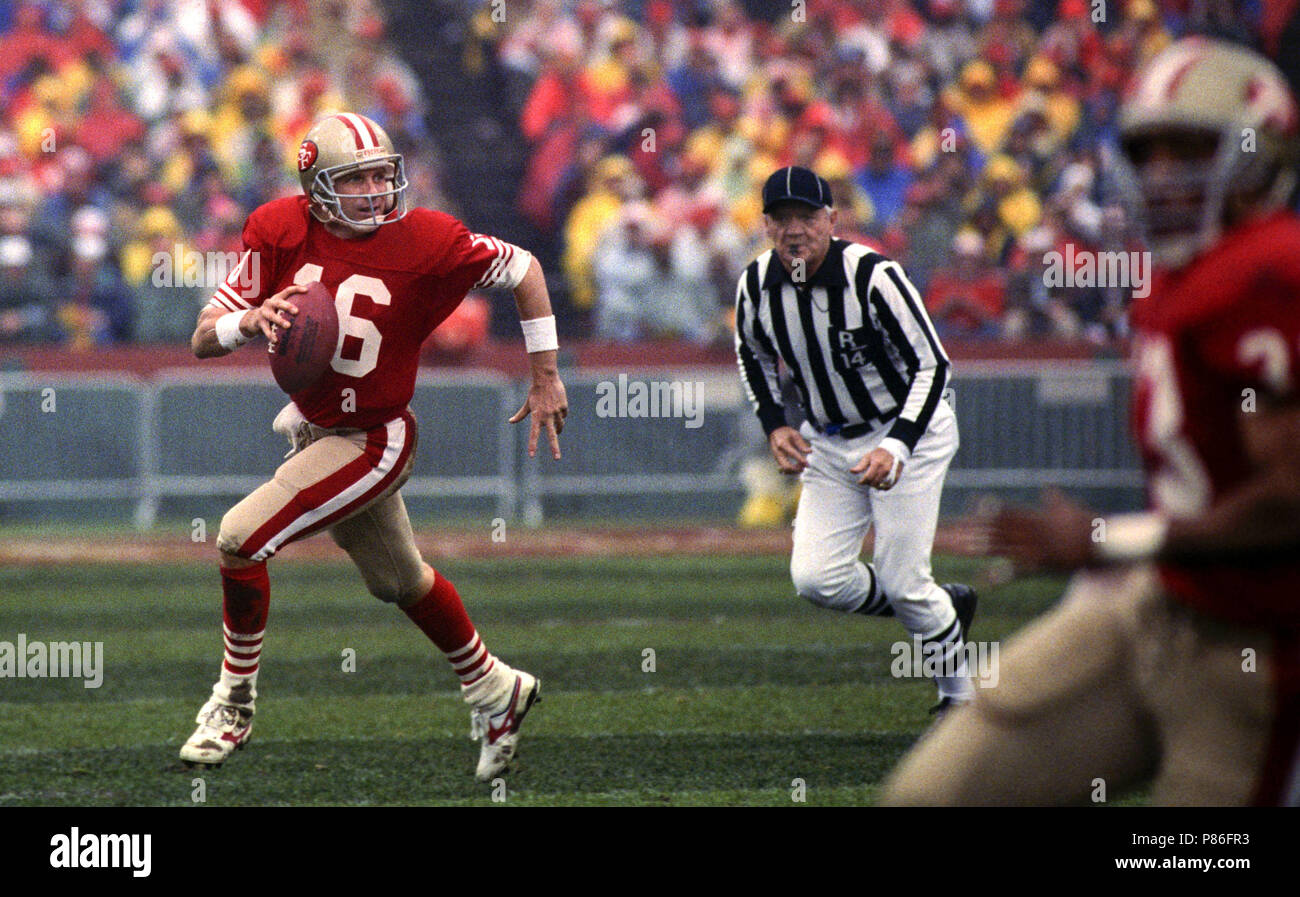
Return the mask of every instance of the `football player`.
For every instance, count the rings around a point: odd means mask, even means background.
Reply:
[[[273,426],[291,440],[291,454],[271,479],[234,506],[223,518],[218,539],[223,594],[225,652],[219,679],[197,717],[198,727],[179,753],[187,764],[217,766],[251,737],[260,655],[270,601],[267,561],[284,545],[326,529],[357,565],[371,594],[402,609],[449,660],[472,711],[472,735],[483,740],[476,776],[486,782],[506,770],[515,754],[520,724],[540,693],[540,680],[505,663],[487,651],[451,582],[421,559],[399,489],[410,475],[417,425],[409,410],[421,343],[473,288],[501,287],[514,290],[532,370],[530,393],[511,423],[531,415],[530,456],[544,429],[556,459],[568,403],[556,366],[556,332],[543,272],[529,252],[493,237],[475,234],[447,213],[407,207],[404,162],[381,127],[362,115],[343,113],[316,122],[300,144],[297,163],[304,195],[274,200],[252,211],[243,230],[244,253],[199,318],[191,344],[198,358],[224,355],[261,335],[274,343],[278,329],[291,329],[295,295],[318,281],[334,295],[341,335],[329,369],[318,381],[294,394]]]
[[[922,739],[886,784],[886,803],[1035,804],[1099,801],[1149,781],[1154,804],[1300,804],[1300,408],[1300,218],[1288,208],[1296,185],[1297,109],[1276,67],[1250,50],[1196,37],[1178,42],[1151,61],[1122,105],[1119,126],[1127,181],[1142,213],[1159,276],[1148,297],[1134,304],[1133,424],[1147,476],[1149,511],[1101,518],[1057,496],[1039,511],[1004,509],[992,517],[988,532],[993,550],[1027,566],[1079,570],[1060,605],[1019,634],[1002,653],[1000,680]]]

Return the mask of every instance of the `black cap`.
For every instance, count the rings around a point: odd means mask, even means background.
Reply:
[[[778,170],[769,177],[762,190],[763,213],[768,213],[774,204],[784,201],[797,201],[819,209],[832,206],[831,192],[828,182],[809,169],[797,166],[791,166]]]

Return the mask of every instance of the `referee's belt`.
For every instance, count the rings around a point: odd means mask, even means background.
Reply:
[[[898,415],[900,409],[896,408],[877,416],[869,421],[858,424],[846,425],[835,423],[828,424],[824,427],[814,421],[809,420],[813,428],[824,435],[841,437],[847,439],[853,439],[871,433],[881,425],[891,420]]]

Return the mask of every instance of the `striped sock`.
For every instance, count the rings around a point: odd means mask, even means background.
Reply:
[[[446,655],[461,682],[462,688],[469,688],[489,675],[497,664],[496,658],[488,651],[476,632],[473,639],[457,651],[450,652]]]
[[[246,568],[222,568],[224,657],[219,681],[214,689],[214,695],[227,702],[252,705],[256,697],[256,682],[269,608],[269,579],[265,562]]]
[[[406,614],[445,655],[460,679],[462,687],[469,687],[491,673],[496,665],[496,659],[484,646],[465,610],[461,599],[453,584],[440,573],[435,572],[435,582],[429,592],[418,603],[403,609]]]
[[[873,565],[859,563],[864,569],[869,579],[869,588],[868,595],[860,606],[852,612],[864,615],[889,617],[894,616],[895,612],[886,595],[879,586]]]
[[[939,670],[951,675],[937,674],[935,678],[940,698],[949,697],[959,700],[971,700],[975,694],[968,672],[959,622],[954,614],[953,622],[936,633],[922,639],[922,647],[927,657],[932,655]]]

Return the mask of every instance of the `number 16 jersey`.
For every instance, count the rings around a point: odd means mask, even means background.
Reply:
[[[402,220],[382,225],[372,233],[351,240],[334,236],[310,213],[307,197],[297,196],[270,201],[251,212],[243,231],[244,252],[209,303],[228,312],[254,308],[289,285],[318,281],[334,296],[341,334],[330,368],[317,382],[291,396],[306,418],[320,427],[370,429],[399,416],[412,398],[421,344],[472,289],[496,286],[515,287],[527,268],[527,252],[494,237],[474,234],[450,214],[415,207]]]

